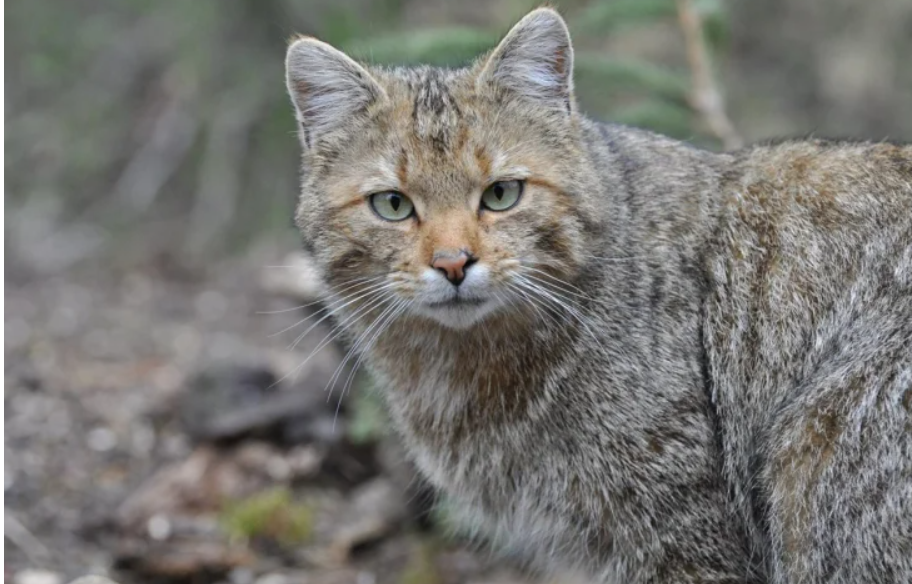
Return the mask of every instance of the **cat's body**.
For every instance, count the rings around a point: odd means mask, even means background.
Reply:
[[[306,171],[298,221],[334,293],[339,318],[386,392],[394,420],[423,473],[487,526],[494,538],[523,551],[544,567],[572,566],[603,582],[908,582],[912,577],[912,146],[807,141],[757,147],[732,154],[711,154],[647,132],[590,122],[572,110],[568,70],[573,58],[557,15],[540,9],[519,24],[488,61],[462,73],[425,69],[368,73],[316,41],[299,41],[289,52],[289,83],[303,125]],[[366,194],[388,188],[408,194],[413,217],[386,223],[367,208]],[[525,181],[523,198],[501,213],[484,208],[487,183],[508,178]],[[437,263],[440,252],[454,249],[472,259],[457,277]],[[339,91],[350,98],[343,113],[325,97]],[[332,84],[319,85],[335,63],[339,68]],[[324,78],[300,68],[316,60]]]

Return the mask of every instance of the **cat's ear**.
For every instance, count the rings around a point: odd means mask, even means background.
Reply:
[[[550,106],[558,106],[568,111],[573,108],[573,51],[569,32],[563,19],[554,9],[540,8],[531,12],[515,25],[486,60],[477,80],[478,84],[499,84],[525,97]]]
[[[307,37],[296,40],[289,46],[286,57],[286,80],[289,93],[296,110],[297,118],[301,125],[305,141],[309,144],[323,135],[337,129],[346,124],[376,101],[384,97],[384,91],[367,70],[342,52],[323,42]]]

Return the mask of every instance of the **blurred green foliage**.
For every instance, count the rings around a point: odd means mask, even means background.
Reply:
[[[376,442],[390,433],[390,423],[386,408],[379,393],[369,376],[362,369],[357,376],[347,405],[351,410],[348,418],[347,435],[353,444],[366,444]]]
[[[687,70],[672,70],[648,61],[616,58],[605,52],[589,48],[616,31],[650,25],[660,21],[675,22],[677,11],[675,0],[597,0],[579,5],[575,11],[565,11],[577,49],[575,57],[575,78],[580,100],[585,110],[601,118],[641,126],[681,138],[696,139],[708,145],[714,145],[709,137],[700,135],[687,100],[690,86]],[[485,29],[462,26],[452,26],[410,31],[392,30],[378,34],[354,34],[338,40],[339,46],[355,57],[371,63],[395,65],[424,63],[441,66],[461,66],[496,45],[506,27]],[[707,39],[711,49],[722,49],[726,38],[725,15],[721,0],[701,0],[695,5],[707,26]],[[351,28],[350,33],[363,32]]]
[[[310,506],[294,501],[291,493],[287,488],[277,487],[260,492],[244,499],[228,503],[220,513],[219,521],[222,528],[231,538],[244,541],[266,539],[287,546],[297,545],[305,541],[311,536],[313,529],[313,511]]]
[[[479,25],[450,25],[454,18],[434,18],[434,3],[415,0],[236,0],[229,2],[214,0],[76,0],[67,3],[32,0],[7,6],[7,46],[16,57],[8,62],[7,107],[6,159],[8,223],[40,215],[44,218],[28,231],[66,239],[68,225],[90,222],[103,248],[178,251],[182,259],[206,261],[216,252],[242,248],[265,231],[291,233],[290,218],[297,187],[298,144],[283,81],[284,43],[297,32],[318,36],[370,63],[462,66],[493,46],[509,26],[537,3],[526,0],[495,1],[465,0],[467,14],[477,13]],[[701,132],[687,104],[688,72],[643,59],[617,57],[605,43],[616,35],[631,34],[659,25],[675,28],[675,0],[569,0],[558,5],[569,22],[576,47],[576,88],[582,110],[596,117],[638,125],[712,146],[714,142]],[[698,5],[710,24],[712,47],[724,48],[725,20],[721,0],[700,0]]]
[[[398,579],[399,584],[440,584],[447,580],[435,564],[434,560],[438,551],[433,540],[426,538],[422,541],[418,541],[412,550],[407,563]]]

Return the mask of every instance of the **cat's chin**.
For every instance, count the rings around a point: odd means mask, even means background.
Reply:
[[[450,301],[438,303],[420,305],[416,312],[444,327],[456,330],[467,330],[479,324],[498,308],[498,303],[492,299],[480,301]]]

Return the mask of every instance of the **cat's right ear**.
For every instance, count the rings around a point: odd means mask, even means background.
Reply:
[[[308,147],[325,135],[342,128],[348,124],[373,103],[385,96],[384,91],[367,70],[342,52],[327,44],[312,38],[304,37],[296,40],[289,46],[286,57],[286,83],[303,133],[302,138]]]
[[[570,36],[565,22],[557,12],[550,8],[539,8],[529,13],[515,25],[484,62],[476,83],[480,85],[499,84],[532,101],[561,110],[572,111],[574,106],[573,91],[573,51]]]

